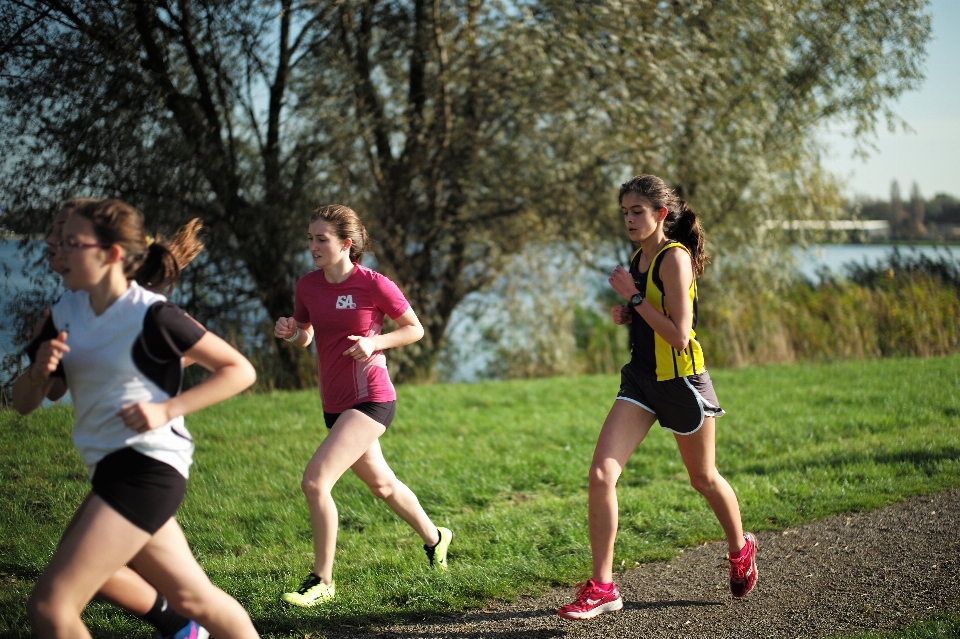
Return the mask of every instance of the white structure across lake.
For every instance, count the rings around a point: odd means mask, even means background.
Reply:
[[[780,221],[770,220],[764,223],[764,229],[770,229],[777,228],[785,230],[834,231],[861,232],[870,237],[888,237],[890,230],[889,222],[885,220],[786,220]]]

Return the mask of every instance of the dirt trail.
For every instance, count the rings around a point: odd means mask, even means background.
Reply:
[[[419,624],[367,629],[363,636],[402,638],[580,638],[641,637],[645,638],[820,637],[860,631],[894,629],[939,612],[960,610],[960,490],[916,498],[875,512],[840,516],[782,532],[759,533],[758,586],[745,600],[733,601],[728,592],[723,544],[715,543],[688,550],[674,561],[643,565],[617,578],[625,604],[624,610],[587,621],[572,622],[557,617],[556,608],[572,599],[574,589],[559,589],[537,598],[525,598],[513,603],[492,603],[486,610],[450,615]],[[328,637],[342,634],[331,628]]]

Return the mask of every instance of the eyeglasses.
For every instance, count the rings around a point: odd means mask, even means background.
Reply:
[[[94,243],[82,243],[72,238],[66,240],[62,239],[56,244],[58,250],[64,253],[69,253],[76,249],[97,248],[105,249],[110,247],[110,244]]]

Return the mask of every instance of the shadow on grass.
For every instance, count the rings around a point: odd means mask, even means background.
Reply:
[[[9,563],[5,562],[0,564],[0,581],[1,579],[5,588],[12,582],[19,581],[27,581],[32,584],[37,580],[42,570],[38,569],[34,566],[27,566],[17,563]]]

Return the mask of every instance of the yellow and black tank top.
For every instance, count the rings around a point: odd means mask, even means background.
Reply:
[[[698,307],[696,281],[695,276],[688,291],[692,306],[692,324],[688,346],[682,351],[678,351],[652,329],[634,308],[630,327],[631,357],[630,365],[641,375],[661,381],[703,373],[705,369],[703,353],[695,333],[697,323]],[[661,260],[668,249],[680,248],[689,254],[689,250],[679,242],[669,241],[655,256],[646,272],[639,272],[639,265],[642,249],[638,249],[631,258],[630,271],[636,286],[647,301],[666,316],[670,316],[660,275]]]

